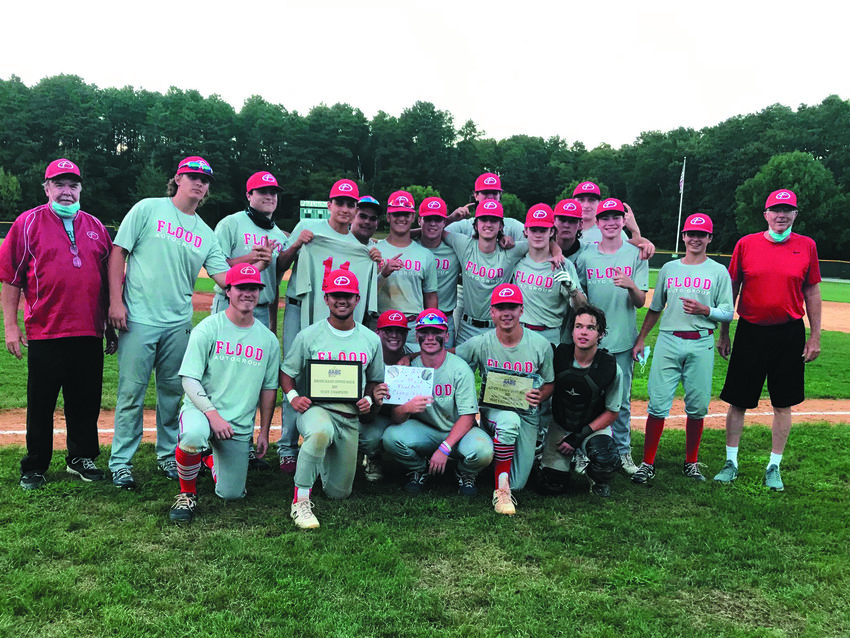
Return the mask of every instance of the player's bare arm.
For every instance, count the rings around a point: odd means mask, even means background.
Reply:
[[[291,266],[301,247],[313,240],[313,232],[305,229],[300,232],[298,238],[289,245],[286,250],[281,252],[278,256],[277,261],[277,267],[280,272],[284,272]]]
[[[293,378],[281,371],[280,376],[280,384],[283,391],[293,409],[300,413],[304,413],[313,404],[309,398],[298,395],[290,398],[289,393],[295,391],[295,382]]]
[[[731,354],[730,323],[724,322],[720,324],[720,332],[717,343],[718,352],[724,359],[728,359],[729,355]],[[741,283],[733,279],[732,282],[732,293],[733,299],[732,301],[733,309],[736,305],[740,291]]]
[[[803,291],[806,308],[806,313],[808,317],[810,326],[810,335],[804,347],[803,356],[805,362],[810,362],[815,360],[819,355],[821,350],[820,341],[821,334],[822,302],[821,294],[819,284],[815,284],[810,286],[804,286]]]
[[[272,247],[255,244],[250,252],[244,256],[238,257],[226,258],[228,265],[231,266],[241,263],[249,263],[261,271],[266,269],[270,264],[272,256]]]
[[[8,283],[3,283],[0,292],[0,304],[3,309],[6,349],[18,359],[22,358],[21,346],[27,347],[27,340],[25,335],[18,325],[18,308],[21,292],[21,288]]]
[[[277,391],[270,389],[263,389],[260,394],[259,408],[260,414],[260,431],[258,436],[256,445],[258,458],[262,458],[268,450],[269,444],[269,434],[277,396]]]
[[[474,415],[461,415],[444,440],[447,445],[453,449],[461,440],[474,426]],[[448,457],[439,447],[432,455],[429,461],[428,468],[429,474],[444,474],[445,468]]]
[[[554,389],[554,383],[550,382],[545,384],[539,388],[537,388],[530,390],[526,393],[526,400],[531,407],[536,407],[551,397]]]
[[[109,303],[108,320],[110,325],[117,330],[127,330],[127,312],[123,300],[123,288],[126,259],[129,253],[126,249],[118,245],[113,245],[108,261],[108,273]]]
[[[629,295],[630,301],[635,308],[643,308],[646,298],[646,291],[641,290],[628,275],[624,273],[622,268],[618,267],[612,280],[615,286],[626,289]]]
[[[645,340],[660,318],[661,312],[649,309],[646,314],[641,328],[632,351],[632,356],[635,361],[638,361],[638,357],[643,353],[645,345]]]

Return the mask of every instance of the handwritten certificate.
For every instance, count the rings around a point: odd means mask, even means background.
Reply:
[[[537,412],[537,407],[532,407],[527,401],[525,396],[528,391],[542,386],[542,379],[539,375],[532,373],[517,372],[488,366],[484,368],[482,379],[479,402],[480,406],[512,411],[524,414],[533,414]]]
[[[401,405],[418,395],[433,396],[434,376],[434,369],[395,365],[397,366],[385,366],[385,382],[388,387],[389,395],[384,399],[384,403],[392,405]]]
[[[306,396],[313,401],[324,402],[351,402],[356,403],[362,396],[362,384],[363,374],[362,363],[354,362],[319,360],[310,359],[307,363],[307,391]]]

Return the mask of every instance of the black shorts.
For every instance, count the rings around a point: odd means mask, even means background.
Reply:
[[[721,400],[740,408],[756,408],[766,377],[771,404],[778,408],[791,407],[804,401],[804,370],[803,352],[806,338],[805,327],[802,319],[774,326],[759,326],[739,318],[724,386],[720,396]]]

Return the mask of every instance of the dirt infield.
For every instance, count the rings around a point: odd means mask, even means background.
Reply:
[[[793,419],[794,424],[806,422],[850,423],[850,400],[808,400],[794,408]],[[0,412],[0,445],[25,445],[26,409],[16,409]],[[718,400],[711,402],[705,424],[708,429],[723,429],[725,425],[726,404]],[[769,425],[772,417],[770,402],[766,399],[761,401],[757,408],[748,412],[745,421],[747,425]],[[104,444],[111,444],[114,418],[114,411],[102,411],[99,420],[100,442]],[[644,431],[646,408],[646,401],[632,401],[632,428],[638,431]],[[670,417],[667,422],[667,428],[682,429],[685,423],[683,399],[676,399]],[[55,417],[54,449],[66,449],[64,413],[57,411]],[[155,441],[155,410],[145,410],[143,441]],[[280,426],[280,408],[278,408],[273,420],[271,440],[275,442],[279,438]]]

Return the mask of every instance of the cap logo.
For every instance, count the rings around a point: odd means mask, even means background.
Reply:
[[[547,217],[547,213],[545,210],[539,209],[532,212],[532,218],[537,219],[544,219]]]
[[[498,206],[496,202],[491,200],[485,202],[482,206],[483,209],[490,210],[496,209]]]
[[[700,217],[695,217],[691,219],[690,223],[693,225],[703,225],[707,222],[704,218]]]
[[[428,209],[440,209],[441,207],[440,202],[435,200],[429,202],[427,206]]]
[[[613,208],[617,207],[617,203],[613,200],[609,200],[604,203],[603,202],[602,208],[605,209]]]
[[[342,275],[335,278],[333,282],[335,286],[343,286],[350,285],[350,279],[343,275]]]
[[[349,192],[353,190],[353,188],[351,184],[347,183],[343,183],[338,186],[338,190],[341,192]]]
[[[578,208],[575,204],[570,202],[564,205],[563,208],[566,211],[574,211],[578,209]]]
[[[407,204],[409,201],[407,197],[403,196],[398,196],[395,203],[400,205],[401,204]]]
[[[595,190],[594,185],[594,184],[587,182],[589,183],[585,183],[581,186],[581,190],[586,191],[591,191]]]
[[[262,176],[262,181],[269,182],[274,182],[276,181],[274,177],[269,173],[267,173]]]
[[[67,160],[62,160],[57,164],[57,168],[64,169],[71,169],[75,168],[75,165],[71,162]]]
[[[392,313],[388,318],[389,321],[401,321],[405,319],[404,315],[400,313],[396,312],[397,313]]]
[[[483,182],[484,185],[496,185],[498,180],[494,177],[491,176],[484,179]]]
[[[500,290],[497,296],[501,298],[509,297],[513,297],[514,295],[514,291],[510,288],[505,288],[501,290]]]
[[[789,199],[791,198],[791,194],[787,191],[782,191],[776,194],[775,199],[780,200]]]
[[[248,265],[244,267],[239,271],[241,274],[248,275],[253,275],[257,272],[253,266],[249,265]]]
[[[93,231],[89,231],[86,233],[89,238],[93,240],[98,240],[99,238],[99,234]]]

